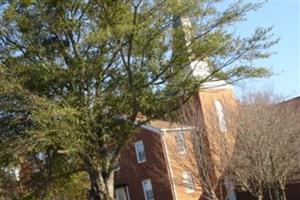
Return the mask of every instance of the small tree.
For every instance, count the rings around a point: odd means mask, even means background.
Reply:
[[[265,92],[261,93],[252,93],[246,96],[241,102],[238,114],[237,127],[237,144],[234,156],[234,161],[231,167],[237,181],[237,184],[260,200],[264,199],[265,194],[271,199],[278,199],[285,200],[285,187],[289,178],[289,175],[297,169],[298,165],[298,160],[300,140],[299,136],[300,128],[299,119],[297,114],[292,107],[282,104],[276,104],[279,100],[270,92]]]

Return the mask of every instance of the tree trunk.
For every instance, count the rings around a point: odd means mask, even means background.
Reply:
[[[99,187],[99,172],[98,174],[96,170],[89,170],[89,172],[90,188],[88,195],[88,200],[101,200],[100,192]]]
[[[259,200],[263,200],[264,199],[263,194],[259,194],[258,199]]]
[[[211,200],[219,200],[219,199],[216,194],[215,191],[210,191],[210,195],[209,196]]]
[[[286,200],[286,196],[284,186],[283,188],[281,184],[280,190],[281,194],[281,198],[282,200]]]
[[[89,173],[90,185],[90,189],[88,195],[88,200],[113,200],[114,198],[114,173],[112,172],[107,175],[102,175],[106,173],[101,173],[101,170],[90,170]]]
[[[284,189],[280,188],[281,187],[277,187],[273,189],[275,191],[273,192],[276,200],[286,200],[286,197]]]
[[[273,191],[270,187],[268,187],[268,191],[269,197],[270,200],[273,200],[273,193],[272,195]]]
[[[280,196],[281,200],[286,200],[285,187],[285,181],[278,181],[279,189]]]
[[[286,200],[285,189],[283,188],[285,188],[283,184],[282,184],[278,181],[270,185],[269,186],[268,188],[269,192],[269,199],[271,200],[275,199],[273,200]]]
[[[100,192],[103,196],[103,200],[114,200],[114,171],[113,171],[108,174],[100,177]]]

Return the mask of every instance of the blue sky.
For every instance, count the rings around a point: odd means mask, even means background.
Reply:
[[[242,92],[248,90],[269,88],[274,90],[276,94],[282,95],[286,98],[291,98],[296,96],[300,96],[300,0],[269,0],[260,10],[248,14],[246,21],[240,23],[237,27],[237,33],[241,35],[249,35],[257,27],[267,27],[274,26],[273,32],[276,37],[280,37],[281,39],[278,44],[270,50],[277,52],[266,60],[255,61],[257,65],[265,65],[270,67],[274,74],[271,78],[253,79],[241,82],[236,87],[236,93],[238,97],[241,96]]]

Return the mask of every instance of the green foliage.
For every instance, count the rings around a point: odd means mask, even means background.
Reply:
[[[257,9],[258,5],[238,3],[232,4],[224,11],[217,10],[218,1],[212,0],[199,1],[195,0],[187,0],[180,4],[178,0],[137,1],[85,0],[70,1],[46,0],[1,0],[0,5],[0,84],[0,138],[0,160],[7,162],[22,157],[22,164],[31,162],[29,158],[36,157],[37,152],[47,152],[47,165],[40,175],[42,180],[35,182],[51,182],[46,189],[57,188],[51,172],[56,170],[61,176],[80,170],[87,172],[91,176],[95,170],[99,172],[98,183],[102,177],[105,182],[116,166],[116,161],[122,150],[135,135],[138,127],[150,120],[163,117],[174,111],[192,96],[202,83],[213,78],[219,78],[232,82],[244,78],[265,76],[268,71],[264,68],[252,68],[252,60],[270,56],[266,50],[277,42],[271,40],[269,33],[272,29],[258,29],[250,38],[239,38],[225,28],[243,19],[247,12]],[[212,74],[208,77],[191,77],[184,69],[194,60],[207,60]],[[190,35],[188,46],[185,31],[180,24],[179,16],[190,16],[193,25],[187,28],[195,33]],[[29,191],[40,189],[25,184]],[[52,194],[61,193],[59,189]],[[97,191],[103,194],[107,191]]]
[[[62,181],[58,181],[57,184],[53,184],[54,186],[45,197],[44,199],[49,200],[58,199],[56,200],[70,199],[79,200],[84,199],[86,198],[86,194],[89,188],[89,184],[87,178],[87,174],[83,173],[78,173],[80,174],[75,174],[68,178],[69,179],[65,179]]]

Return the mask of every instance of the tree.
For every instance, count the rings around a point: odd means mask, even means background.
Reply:
[[[251,93],[245,97],[241,103],[238,114],[237,127],[237,142],[232,168],[238,184],[260,200],[267,196],[271,199],[286,199],[285,194],[285,187],[290,175],[297,170],[300,140],[299,135],[300,128],[298,120],[299,120],[298,114],[294,111],[292,107],[284,104],[277,104],[278,98],[270,91],[259,93]]]
[[[130,1],[92,0],[63,1],[51,0],[20,0],[14,1],[2,0],[0,4],[0,51],[1,101],[1,122],[8,122],[1,125],[1,160],[5,159],[4,165],[20,157],[24,158],[33,157],[39,152],[46,152],[49,172],[53,172],[52,167],[59,174],[46,176],[48,180],[82,170],[88,174],[90,183],[89,199],[113,199],[113,173],[120,153],[136,132],[137,128],[150,120],[162,117],[178,108],[182,102],[186,102],[201,84],[212,79],[220,79],[232,82],[243,78],[264,76],[269,72],[264,68],[254,68],[251,61],[261,58],[266,58],[270,55],[266,50],[277,41],[271,40],[270,29],[257,29],[253,35],[247,38],[241,38],[224,29],[243,19],[247,12],[259,8],[258,4],[231,3],[223,12],[216,9],[219,1],[211,0],[199,1],[191,0],[180,2],[176,0],[151,1],[135,0]],[[210,73],[203,77],[192,77],[185,69],[191,62],[205,59],[209,65]],[[189,43],[185,41],[183,28],[176,25],[180,16],[192,17],[192,24],[189,28],[196,33],[189,35]]]

